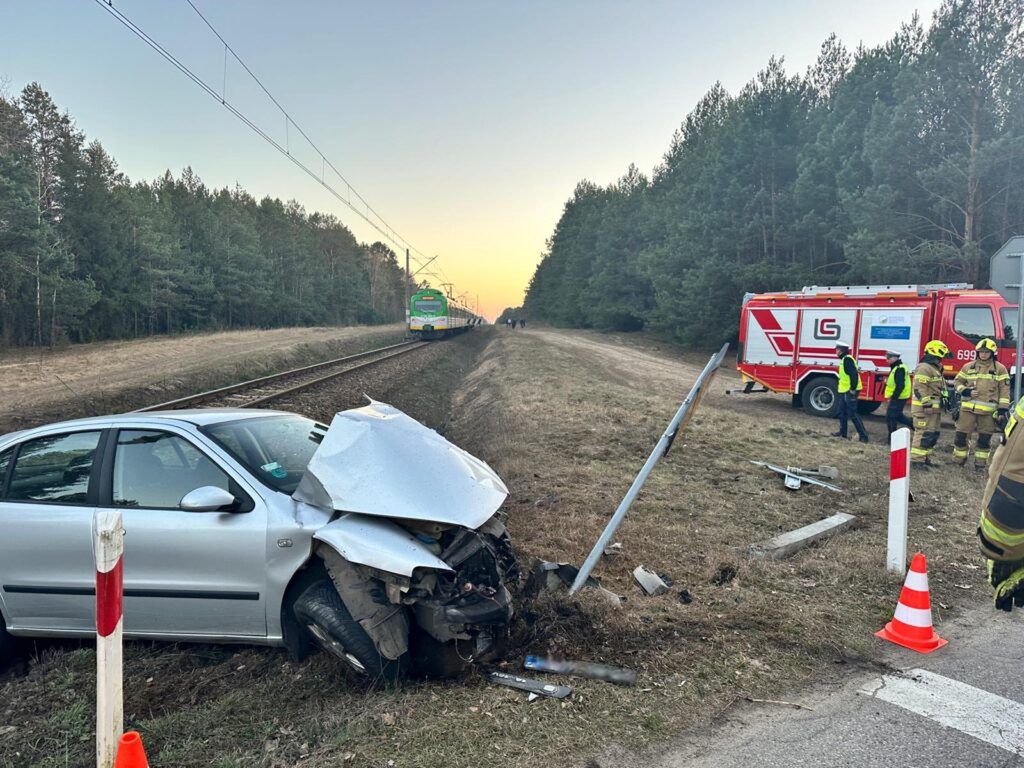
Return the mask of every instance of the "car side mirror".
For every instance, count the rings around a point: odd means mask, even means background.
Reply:
[[[191,491],[184,496],[179,503],[179,508],[184,511],[194,512],[231,511],[227,508],[237,504],[237,500],[230,492],[215,486],[204,486]]]

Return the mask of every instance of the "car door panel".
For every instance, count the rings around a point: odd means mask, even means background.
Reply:
[[[258,637],[266,636],[266,542],[267,512],[263,501],[233,472],[210,456],[210,450],[196,437],[164,427],[157,429],[138,427],[119,430],[109,467],[110,495],[103,504],[121,512],[125,530],[124,580],[124,626],[127,634],[167,636]],[[228,485],[249,497],[251,509],[246,512],[186,512],[172,505],[194,487],[211,484]],[[180,464],[183,445],[195,465]],[[166,435],[148,443],[144,433]]]
[[[95,567],[92,552],[92,519],[95,508],[99,456],[105,433],[101,428],[72,432],[36,435],[19,445],[0,500],[0,526],[4,539],[4,555],[0,560],[0,581],[9,629],[13,631],[39,631],[59,633],[92,632],[95,627]]]

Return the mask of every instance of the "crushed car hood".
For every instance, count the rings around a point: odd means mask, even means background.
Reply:
[[[508,495],[507,487],[486,463],[454,445],[437,433],[390,405],[370,400],[368,405],[336,414],[323,440],[309,462],[304,476],[293,495],[296,500],[333,510],[394,518],[427,521],[477,528],[494,514]]]

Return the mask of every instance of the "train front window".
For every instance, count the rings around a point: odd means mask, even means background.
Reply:
[[[414,302],[414,308],[416,312],[427,314],[435,314],[443,311],[443,303],[436,300],[429,300],[419,299]]]

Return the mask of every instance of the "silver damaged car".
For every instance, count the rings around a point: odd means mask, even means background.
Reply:
[[[119,415],[66,422],[0,436],[0,666],[19,637],[89,637],[95,632],[94,566],[91,548],[91,522],[97,509],[118,508],[124,520],[124,630],[127,637],[183,641],[259,643],[287,647],[296,659],[318,645],[371,679],[395,679],[414,669],[425,674],[446,675],[499,651],[513,615],[511,591],[520,574],[504,525],[496,515],[508,491],[490,467],[392,406],[372,401],[365,407],[338,413],[329,427],[292,413],[233,409],[204,409]]]

